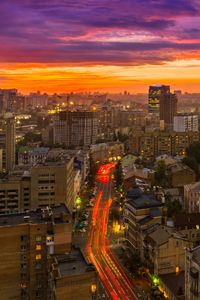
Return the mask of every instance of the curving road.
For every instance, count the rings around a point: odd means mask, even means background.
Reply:
[[[104,285],[111,298],[111,299],[132,300],[136,300],[137,298],[132,289],[132,284],[121,266],[113,254],[111,249],[109,246],[109,241],[107,237],[107,226],[109,214],[109,210],[112,202],[112,188],[111,171],[113,167],[111,163],[100,168],[98,174],[97,189],[97,193],[95,205],[93,211],[92,219],[88,241],[87,246],[87,251],[91,261],[95,266]]]

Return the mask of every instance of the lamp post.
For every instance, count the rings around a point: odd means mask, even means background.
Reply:
[[[96,292],[97,288],[96,284],[92,284],[91,287],[92,296],[92,300],[95,300],[96,298]]]
[[[79,212],[81,207],[82,199],[81,200],[80,196],[77,196],[75,200],[76,209],[76,213],[75,226],[77,225],[79,216]]]

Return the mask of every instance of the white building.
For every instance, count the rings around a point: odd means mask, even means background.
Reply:
[[[174,131],[179,132],[184,132],[188,131],[197,132],[198,130],[198,116],[196,115],[179,115],[174,117],[174,122],[173,127]]]
[[[196,212],[200,212],[200,181],[193,184],[184,185],[184,208],[187,212],[191,213]]]

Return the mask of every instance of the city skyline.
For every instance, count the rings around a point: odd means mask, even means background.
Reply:
[[[88,91],[111,92],[121,92],[126,90],[132,93],[147,92],[147,87],[154,83],[170,84],[172,88],[190,92],[200,92],[199,84],[200,62],[199,26],[200,20],[200,6],[198,1],[177,0],[173,2],[164,0],[156,1],[117,1],[83,1],[56,1],[21,1],[9,0],[1,5],[0,36],[1,45],[0,56],[0,80],[2,88],[10,88],[14,87],[25,93],[37,90],[50,93],[57,92],[84,92]]]

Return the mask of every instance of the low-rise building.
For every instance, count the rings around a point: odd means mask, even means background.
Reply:
[[[174,187],[181,187],[187,184],[190,184],[195,182],[196,180],[196,175],[194,171],[192,169],[185,165],[181,163],[173,163],[175,164],[168,165],[166,169],[166,171],[168,179],[169,186]]]
[[[18,152],[18,165],[29,165],[31,166],[40,163],[44,163],[48,154],[49,150],[49,148],[47,147],[40,147],[32,148],[28,147],[24,146],[26,147],[20,147],[20,148]]]
[[[190,246],[191,247],[195,247],[199,245],[200,245],[200,213],[196,212],[197,213],[191,213],[191,214],[183,212],[183,213],[176,214],[173,219],[173,225],[176,230],[186,237],[189,242]]]
[[[154,273],[158,275],[163,274],[178,273],[185,270],[185,249],[189,244],[187,239],[181,234],[173,229],[166,226],[161,225],[152,232],[146,235],[145,240],[145,258],[147,263]]]
[[[57,300],[80,299],[83,300],[97,299],[98,281],[98,277],[97,272],[93,266],[93,265],[87,263],[79,249],[74,249],[68,254],[62,255],[58,255],[54,257],[54,262],[52,268],[53,287],[54,293],[54,299]]]
[[[108,142],[110,143],[106,143],[96,144],[92,145],[90,149],[91,156],[94,162],[99,163],[110,162],[119,160],[123,157],[124,153],[124,144],[120,142]]]
[[[200,246],[197,247],[192,249],[187,249],[186,254],[186,264],[185,279],[185,283],[186,299],[189,300],[199,300],[200,298]]]
[[[196,183],[184,185],[184,208],[188,213],[199,212],[200,214],[200,181],[198,182],[194,182]]]

